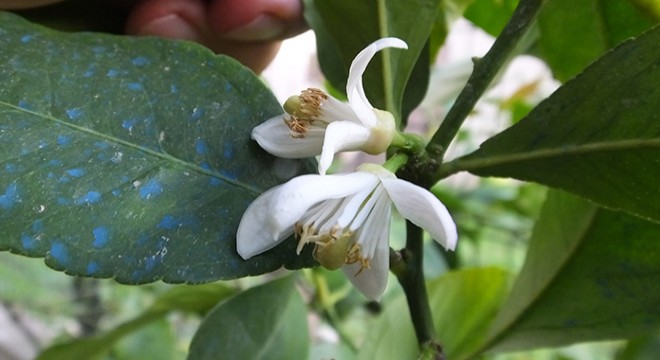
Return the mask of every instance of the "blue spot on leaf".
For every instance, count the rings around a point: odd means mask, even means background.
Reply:
[[[75,204],[78,205],[89,204],[93,204],[98,203],[101,199],[101,193],[97,191],[89,191],[89,192],[82,196],[77,199],[76,198]]]
[[[163,192],[163,187],[161,183],[155,179],[151,179],[145,184],[140,188],[139,192],[142,199],[146,200],[159,195]]]
[[[219,178],[213,177],[209,180],[209,184],[212,186],[216,187],[221,185],[222,183],[222,182]]]
[[[34,38],[34,36],[30,34],[29,34],[22,36],[21,39],[20,39],[22,43],[27,43],[33,40]]]
[[[54,167],[61,166],[63,165],[63,162],[61,160],[57,159],[53,159],[48,162],[49,167],[50,166],[56,166]]]
[[[213,170],[210,165],[209,163],[204,161],[205,162],[201,162],[199,166],[203,169],[206,170]]]
[[[139,56],[132,59],[132,63],[137,66],[142,66],[147,65],[150,63],[149,59],[143,56]]]
[[[25,250],[30,250],[35,248],[36,246],[36,239],[33,237],[23,233],[21,236],[21,240],[22,246]]]
[[[108,69],[107,76],[110,77],[115,77],[119,75],[120,73],[120,71],[115,69],[110,69],[109,71]]]
[[[64,244],[60,242],[52,242],[50,249],[50,256],[54,258],[60,265],[67,265],[69,261],[69,256],[68,251]]]
[[[143,90],[143,85],[139,83],[135,82],[131,82],[130,84],[129,82],[127,86],[129,90],[135,91],[139,91]]]
[[[58,145],[62,146],[66,146],[70,144],[71,140],[71,137],[67,135],[59,135],[57,139],[57,141]]]
[[[95,261],[90,261],[87,266],[87,271],[86,271],[88,275],[93,275],[99,272],[100,270],[100,265]]]
[[[15,183],[11,183],[6,187],[4,194],[0,195],[0,207],[6,210],[14,206],[20,199],[20,190],[19,186]]]
[[[124,129],[131,130],[136,123],[136,120],[132,119],[127,119],[122,122],[122,126]]]
[[[67,116],[72,120],[76,120],[80,118],[81,117],[83,113],[81,109],[79,108],[73,108],[71,109],[67,109],[66,112]]]
[[[87,172],[83,169],[79,168],[75,168],[66,171],[68,175],[73,176],[71,177],[77,178],[82,177]]]
[[[203,155],[207,153],[207,147],[206,142],[202,139],[197,139],[195,142],[195,149],[197,153],[198,154]]]
[[[99,248],[104,246],[108,243],[110,235],[110,233],[107,227],[101,226],[93,229],[94,240],[92,244],[95,248]]]
[[[171,215],[165,215],[162,219],[160,223],[159,222],[158,227],[164,229],[171,230],[175,229],[178,225],[178,221]]]
[[[26,110],[33,110],[33,106],[28,102],[25,100],[20,100],[18,104],[19,107]]]

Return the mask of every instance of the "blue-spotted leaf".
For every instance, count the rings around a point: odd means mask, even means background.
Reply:
[[[296,268],[311,263],[310,256],[295,257],[293,242],[245,262],[235,251],[235,231],[244,209],[260,192],[299,173],[303,163],[278,160],[266,154],[250,140],[251,127],[282,111],[272,95],[255,75],[228,57],[218,56],[195,44],[152,38],[133,38],[90,33],[64,34],[33,25],[12,14],[0,13],[0,196],[0,249],[34,257],[45,257],[48,266],[77,275],[114,278],[124,283],[142,283],[162,279],[169,282],[200,282],[265,273],[283,265]]]

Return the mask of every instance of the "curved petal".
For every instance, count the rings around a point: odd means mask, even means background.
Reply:
[[[380,39],[372,43],[356,55],[350,67],[346,91],[349,103],[354,111],[367,126],[375,126],[376,122],[376,117],[372,110],[373,106],[369,102],[364,91],[362,77],[369,63],[375,54],[385,48],[389,47],[407,49],[407,44],[403,41],[397,38],[390,37]]]
[[[271,201],[269,221],[269,226],[274,236],[278,237],[293,226],[314,205],[325,200],[342,198],[355,193],[366,187],[374,187],[378,182],[378,178],[372,174],[358,172],[349,174],[331,175],[305,175],[297,177],[282,185],[276,196]]]
[[[421,187],[406,181],[400,179],[386,178],[381,178],[382,183],[400,214],[407,219],[416,225],[428,231],[432,238],[448,250],[454,250],[457,242],[457,232],[455,224],[451,216],[446,208],[437,197],[427,190]]]
[[[341,151],[353,151],[358,150],[370,139],[371,131],[362,125],[347,121],[336,121],[331,123],[327,126],[324,139],[318,168],[321,175],[325,174],[327,170],[331,165],[335,154]]]
[[[267,219],[270,214],[270,205],[272,200],[282,186],[276,186],[263,193],[248,206],[240,221],[237,233],[237,251],[242,258],[246,260],[256,255],[264,252],[274,247],[290,234],[283,233],[279,238],[275,238],[269,228]]]
[[[370,262],[370,269],[364,269],[360,272],[361,266],[359,262],[351,264],[344,265],[342,269],[348,279],[363,295],[371,300],[379,301],[381,298],[386,288],[389,274],[389,230],[379,234],[379,238],[374,240],[378,242],[375,249],[374,256]]]
[[[302,158],[319,155],[323,145],[324,129],[318,129],[322,131],[315,131],[312,129],[306,133],[304,137],[298,138],[291,137],[291,131],[284,121],[282,116],[278,116],[270,119],[254,128],[252,131],[252,137],[266,151],[276,156],[284,158]]]

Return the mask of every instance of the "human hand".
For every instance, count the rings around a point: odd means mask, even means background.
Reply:
[[[197,42],[209,48],[214,52],[231,56],[258,73],[262,71],[272,60],[276,54],[283,39],[296,35],[308,29],[302,17],[302,5],[301,0],[106,0],[128,9],[128,16],[125,29],[127,35],[148,35],[174,39],[182,39]],[[0,0],[0,9],[21,9],[39,7],[66,0]]]

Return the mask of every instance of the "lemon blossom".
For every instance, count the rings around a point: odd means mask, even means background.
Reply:
[[[315,244],[313,255],[322,266],[333,270],[341,267],[351,282],[369,299],[379,300],[386,287],[389,269],[389,236],[392,205],[408,220],[426,230],[436,241],[450,251],[456,247],[457,236],[455,224],[445,206],[429,191],[412,183],[396,178],[394,174],[378,164],[362,164],[355,173],[330,175],[304,175],[266,191],[251,204],[242,217],[237,234],[237,251],[245,260],[274,247],[294,233],[299,240],[298,254],[306,243]]]
[[[361,150],[370,154],[378,154],[384,152],[390,144],[396,131],[394,116],[386,111],[375,109],[369,102],[363,88],[362,77],[370,61],[377,52],[388,47],[407,49],[407,44],[398,38],[383,38],[372,43],[357,55],[350,66],[346,89],[348,104],[344,103],[330,96],[321,90],[312,88],[302,91],[299,96],[290,97],[284,105],[285,114],[270,119],[253,129],[252,136],[262,148],[274,155],[285,158],[301,158],[320,155],[319,166],[319,173],[324,174],[332,162],[335,152]]]

